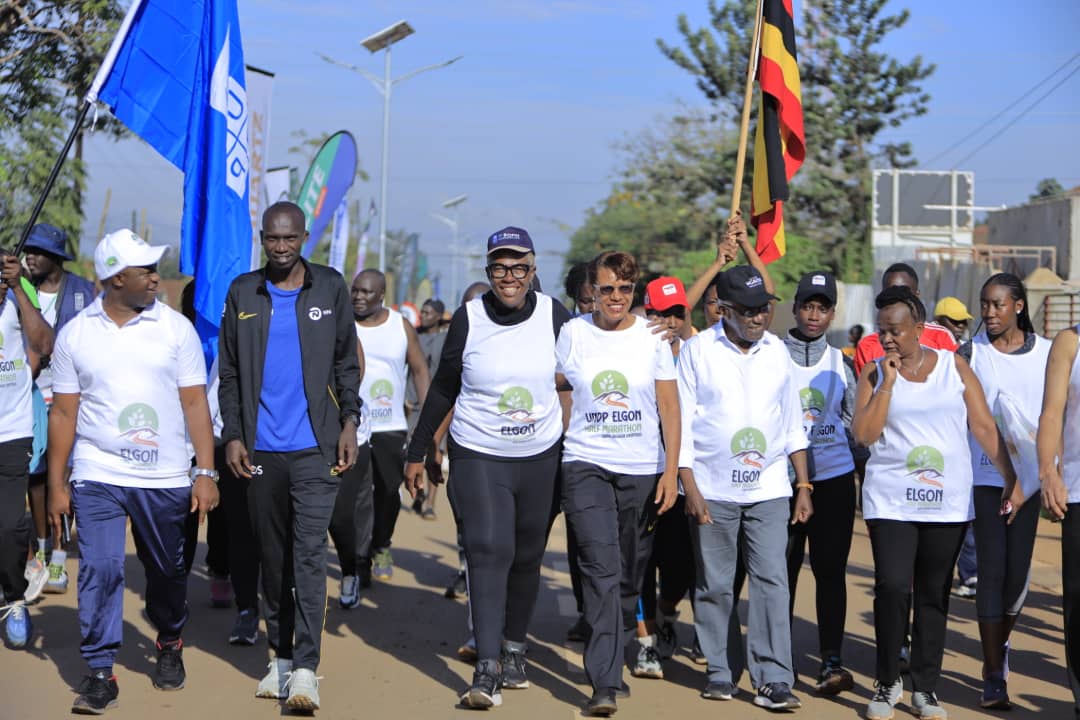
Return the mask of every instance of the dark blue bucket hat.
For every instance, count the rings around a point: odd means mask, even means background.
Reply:
[[[24,247],[33,248],[69,261],[74,259],[66,249],[68,236],[66,232],[50,224],[40,223],[33,227]]]

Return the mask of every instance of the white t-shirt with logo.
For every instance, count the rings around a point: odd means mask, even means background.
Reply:
[[[842,405],[847,385],[842,352],[836,348],[829,346],[815,365],[807,367],[792,363],[793,374],[799,389],[804,428],[813,455],[815,475],[810,480],[817,481],[832,479],[853,471],[854,461],[847,439],[842,417]]]
[[[971,519],[972,467],[968,443],[967,410],[964,400],[964,384],[957,370],[955,354],[947,350],[934,350],[923,346],[924,352],[937,354],[937,364],[924,382],[911,382],[898,373],[890,395],[886,422],[880,437],[871,446],[862,489],[864,519],[882,519],[919,522],[965,522]],[[883,376],[878,358],[878,387]]]
[[[450,430],[453,441],[475,452],[504,457],[525,458],[552,448],[562,434],[561,408],[555,387],[555,338],[552,319],[552,298],[536,292],[536,305],[529,319],[513,325],[498,325],[488,317],[481,298],[475,298],[466,305],[469,327],[462,355],[461,390],[457,398]]]
[[[26,354],[16,300],[13,294],[9,292],[0,309],[0,442],[33,437],[33,418],[31,392],[32,380],[31,371]]]
[[[573,387],[571,417],[563,448],[563,460],[589,462],[620,474],[643,475],[663,472],[665,454],[662,446],[655,390],[656,380],[676,380],[675,365],[669,345],[651,332],[643,318],[636,317],[633,325],[623,330],[605,331],[594,325],[592,313],[572,319],[562,327],[556,346],[557,371],[563,374]]]
[[[364,354],[364,373],[360,389],[361,398],[369,410],[371,433],[407,430],[407,419],[405,413],[405,400],[408,340],[404,327],[402,314],[388,308],[388,317],[382,324],[373,327],[356,323],[357,335]]]
[[[185,420],[179,396],[179,388],[206,385],[207,375],[201,346],[191,323],[177,312],[157,301],[121,328],[105,315],[100,296],[91,306],[67,323],[56,340],[53,357],[55,394],[80,394],[73,459],[72,481],[96,481],[125,487],[172,488],[189,486],[190,459]]]
[[[768,332],[745,353],[727,339],[722,321],[687,340],[680,351],[678,373],[682,426],[679,467],[693,469],[697,487],[707,501],[746,504],[792,496],[787,471],[788,455],[809,446],[802,423],[803,413],[789,353],[782,340]]]

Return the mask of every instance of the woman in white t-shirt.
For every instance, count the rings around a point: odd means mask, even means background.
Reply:
[[[636,606],[646,562],[651,552],[653,528],[657,514],[668,511],[677,498],[677,464],[680,435],[679,401],[674,361],[668,344],[652,333],[646,321],[629,313],[639,269],[632,255],[621,252],[603,252],[589,265],[589,280],[594,292],[594,311],[566,323],[556,345],[556,381],[564,407],[564,425],[562,504],[569,526],[577,539],[584,590],[584,618],[588,629],[583,665],[595,693],[584,710],[591,715],[609,715],[615,711],[615,694],[622,687],[623,637],[636,626]]]
[[[952,573],[971,514],[972,469],[967,435],[969,430],[1008,482],[1016,480],[1012,466],[978,381],[966,361],[950,352],[923,347],[919,340],[925,321],[925,308],[910,288],[894,285],[877,296],[879,336],[886,354],[859,376],[852,430],[855,441],[871,448],[863,486],[863,515],[867,523],[875,566],[874,622],[877,651],[875,694],[866,711],[867,720],[891,719],[903,689],[899,661],[909,610],[908,596],[914,586],[915,621],[912,627],[911,679],[913,687],[911,709],[921,719],[948,717],[934,695],[941,671]]]
[[[1080,351],[1080,325],[1060,331],[1052,343],[1046,368],[1044,397],[1037,438],[1037,445],[1043,507],[1053,521],[1062,523],[1062,598],[1064,622],[1066,667],[1074,698],[1074,712],[1080,718]]]
[[[970,439],[973,479],[974,535],[976,543],[979,581],[976,603],[983,654],[983,688],[980,706],[987,709],[1006,709],[1010,707],[1005,674],[1009,636],[1025,600],[1039,514],[1038,501],[1025,502],[1018,483],[1012,501],[1018,511],[1011,517],[1000,514],[1004,481],[972,435]],[[1028,314],[1026,289],[1018,277],[1009,273],[997,273],[984,282],[980,295],[980,308],[984,329],[958,350],[981,383],[988,406],[999,412],[1008,405],[1022,416],[1033,429],[1037,423],[1042,404],[1045,370],[1050,343],[1036,334]]]

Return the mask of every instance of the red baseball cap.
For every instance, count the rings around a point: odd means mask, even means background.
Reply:
[[[679,279],[672,277],[660,277],[647,284],[644,297],[644,305],[647,310],[652,310],[661,312],[670,308],[678,306],[689,307],[689,305],[683,284]]]

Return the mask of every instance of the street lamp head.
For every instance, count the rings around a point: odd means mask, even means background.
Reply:
[[[405,21],[403,20],[375,33],[361,41],[361,45],[373,53],[377,52],[397,42],[414,33],[414,29]]]
[[[450,199],[443,202],[442,206],[447,209],[455,207],[461,204],[467,200],[468,196],[467,194],[463,194]]]

